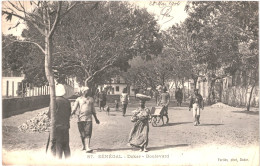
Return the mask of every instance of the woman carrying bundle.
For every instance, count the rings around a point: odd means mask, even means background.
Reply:
[[[129,140],[129,144],[134,147],[140,148],[140,151],[148,152],[148,150],[146,149],[148,145],[148,140],[149,126],[148,119],[149,121],[150,111],[146,106],[145,108],[145,102],[151,99],[151,97],[149,96],[144,95],[140,94],[137,94],[136,96],[140,101],[140,106],[134,113],[131,119],[132,122],[135,122],[135,124],[133,128],[130,133]]]

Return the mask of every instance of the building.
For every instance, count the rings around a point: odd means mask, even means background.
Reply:
[[[9,72],[5,71],[4,73],[3,71],[2,80],[2,96],[5,97],[17,97],[19,96],[18,89],[19,91],[19,86],[23,79],[24,79],[24,75],[15,73],[13,72]]]
[[[111,82],[107,83],[103,85],[99,85],[98,87],[99,91],[101,91],[105,88],[107,88],[108,91],[107,92],[108,95],[121,95],[123,91],[124,88],[127,88],[127,90],[130,96],[135,96],[135,90],[133,86],[129,86],[122,77],[118,76],[115,76],[117,77],[111,79]]]

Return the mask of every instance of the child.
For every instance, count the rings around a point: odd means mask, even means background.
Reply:
[[[115,100],[115,111],[118,111],[119,107],[119,104],[117,100]]]

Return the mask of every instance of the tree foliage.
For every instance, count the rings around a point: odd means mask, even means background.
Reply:
[[[101,2],[95,10],[89,10],[87,6],[81,6],[75,11],[65,17],[63,25],[55,35],[57,35],[55,42],[58,45],[55,49],[61,54],[58,56],[70,59],[70,63],[62,65],[66,68],[73,68],[75,75],[87,83],[92,82],[98,78],[106,72],[108,68],[115,67],[125,71],[129,67],[128,60],[139,55],[141,56],[158,52],[155,51],[154,43],[155,43],[154,37],[158,30],[156,22],[152,16],[143,9],[135,9],[127,3],[123,2]]]
[[[40,51],[35,46],[28,43],[19,42],[19,39],[11,35],[7,36],[3,35],[2,42],[3,47],[2,51],[3,55],[2,57],[3,71],[8,72],[13,72],[19,74],[17,75],[24,74],[25,76],[23,82],[32,84],[35,86],[42,86],[48,83],[44,72],[44,57]]]

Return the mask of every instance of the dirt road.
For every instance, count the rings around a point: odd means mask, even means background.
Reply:
[[[81,150],[81,143],[76,123],[76,118],[71,118],[70,141],[70,145],[72,153],[72,157],[66,163],[96,163],[109,165],[113,163],[119,165],[123,164],[133,165],[146,164],[157,165],[159,164],[182,165],[254,165],[259,162],[259,113],[257,109],[253,109],[249,113],[240,108],[228,107],[206,107],[201,113],[201,126],[193,126],[192,112],[189,112],[187,107],[174,107],[173,103],[169,109],[169,115],[170,119],[169,124],[161,127],[154,127],[150,126],[148,153],[142,153],[137,150],[127,146],[128,135],[133,125],[130,119],[131,113],[138,104],[134,103],[129,105],[127,112],[127,116],[123,117],[120,112],[114,112],[113,109],[108,117],[105,112],[98,112],[98,117],[101,123],[98,125],[94,123],[91,146],[94,150],[94,154],[88,155]],[[29,119],[33,117],[44,109],[42,109],[3,119],[3,160],[7,163],[11,163],[22,164],[26,158],[32,163],[37,164],[44,162],[49,162],[49,156],[44,154],[44,149],[47,141],[48,133],[25,133],[19,132],[17,126]],[[146,105],[150,107],[154,104],[150,102]],[[39,156],[47,160],[38,160]],[[53,161],[53,163],[60,163],[60,161]]]

